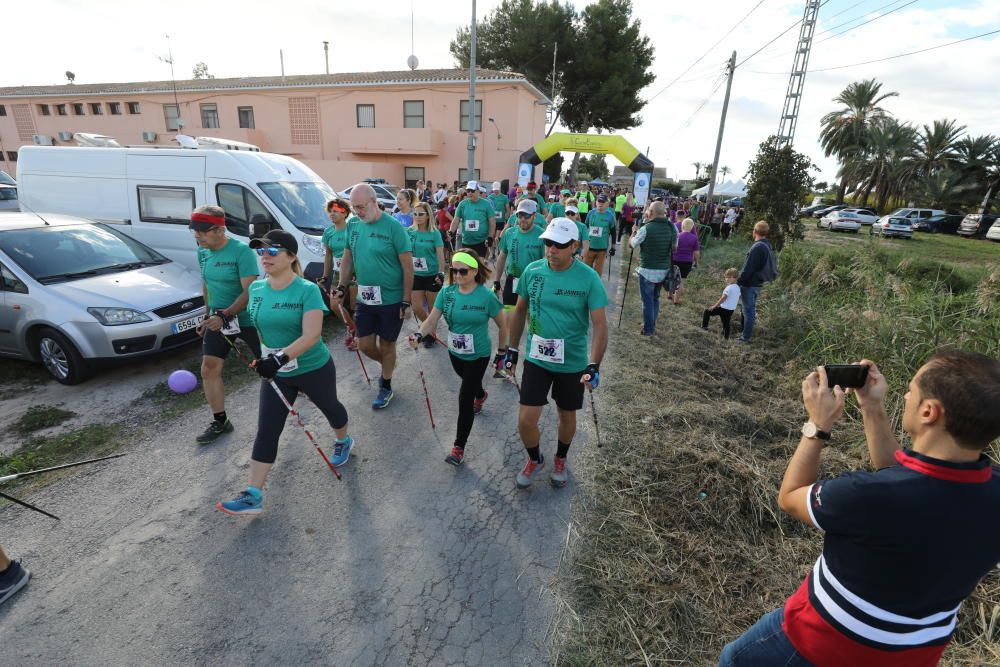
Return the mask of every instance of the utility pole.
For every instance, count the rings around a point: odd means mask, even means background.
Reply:
[[[476,0],[472,0],[472,12],[470,54],[470,77],[468,122],[469,128],[467,170],[467,180],[474,180],[474,169],[476,145],[475,124],[476,66],[477,34]]]
[[[325,62],[325,69],[326,75],[329,75],[329,41],[323,41],[324,52]]]
[[[553,60],[553,66],[551,84],[551,89],[549,111],[546,120],[546,124],[550,123],[555,112],[554,105],[555,107],[555,91],[557,71],[557,60],[558,42],[554,43]]]
[[[710,202],[714,193],[716,177],[719,166],[719,161],[730,97],[732,83],[736,65],[736,51],[734,50],[727,66],[728,71],[727,78],[727,86],[724,101],[713,165],[706,202]]]
[[[778,136],[778,147],[793,144],[798,117],[812,43],[818,16],[818,11],[821,4],[820,0],[807,0],[786,95],[785,102],[779,125]]]

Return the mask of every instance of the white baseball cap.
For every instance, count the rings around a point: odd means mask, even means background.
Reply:
[[[466,190],[478,190],[478,182],[474,180],[469,180],[466,186]]]
[[[574,222],[564,217],[557,217],[552,220],[540,236],[543,239],[549,239],[561,244],[579,240],[578,228]]]
[[[568,214],[570,212],[574,213],[579,214],[579,209],[575,206],[567,206],[566,205],[565,210]]]
[[[495,191],[500,191],[501,189],[501,183],[498,181],[496,181],[492,183],[492,190]]]
[[[519,213],[523,212],[526,213],[535,214],[537,211],[537,204],[535,200],[529,199],[524,199],[517,205],[517,212]]]

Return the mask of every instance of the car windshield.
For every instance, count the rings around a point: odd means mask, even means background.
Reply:
[[[0,249],[38,282],[49,284],[68,281],[166,263],[171,261],[152,249],[104,224],[82,224],[76,225],[41,227],[0,232]]]
[[[379,185],[376,189],[380,188],[389,193],[392,199],[396,198],[401,188],[395,186],[383,185]]]
[[[0,170],[0,184],[16,185],[15,180],[11,177],[4,171]]]
[[[10,187],[0,187],[0,200],[17,200],[17,193],[16,188]]]
[[[905,216],[911,209],[902,208],[894,211],[889,214],[889,217],[901,216]]]
[[[257,183],[263,192],[299,230],[321,234],[331,223],[325,211],[326,203],[337,195],[326,183],[306,182],[269,182],[271,183]]]

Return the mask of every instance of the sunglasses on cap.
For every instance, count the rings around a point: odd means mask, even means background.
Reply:
[[[468,275],[473,269],[465,267],[461,268],[452,267],[450,270],[453,274],[456,273],[459,275],[464,276]]]
[[[262,247],[256,249],[256,253],[260,256],[263,257],[265,254],[271,257],[275,257],[282,251],[286,249],[278,247]]]
[[[571,245],[572,241],[564,243],[558,243],[551,239],[544,239],[544,243],[546,247],[555,247],[558,249],[562,250],[567,248]]]

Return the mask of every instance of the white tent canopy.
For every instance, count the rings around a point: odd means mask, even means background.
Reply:
[[[746,184],[741,180],[736,181],[727,181],[716,185],[713,196],[726,197],[742,197],[746,196]],[[707,195],[709,189],[709,185],[691,191],[693,196],[703,195]]]

